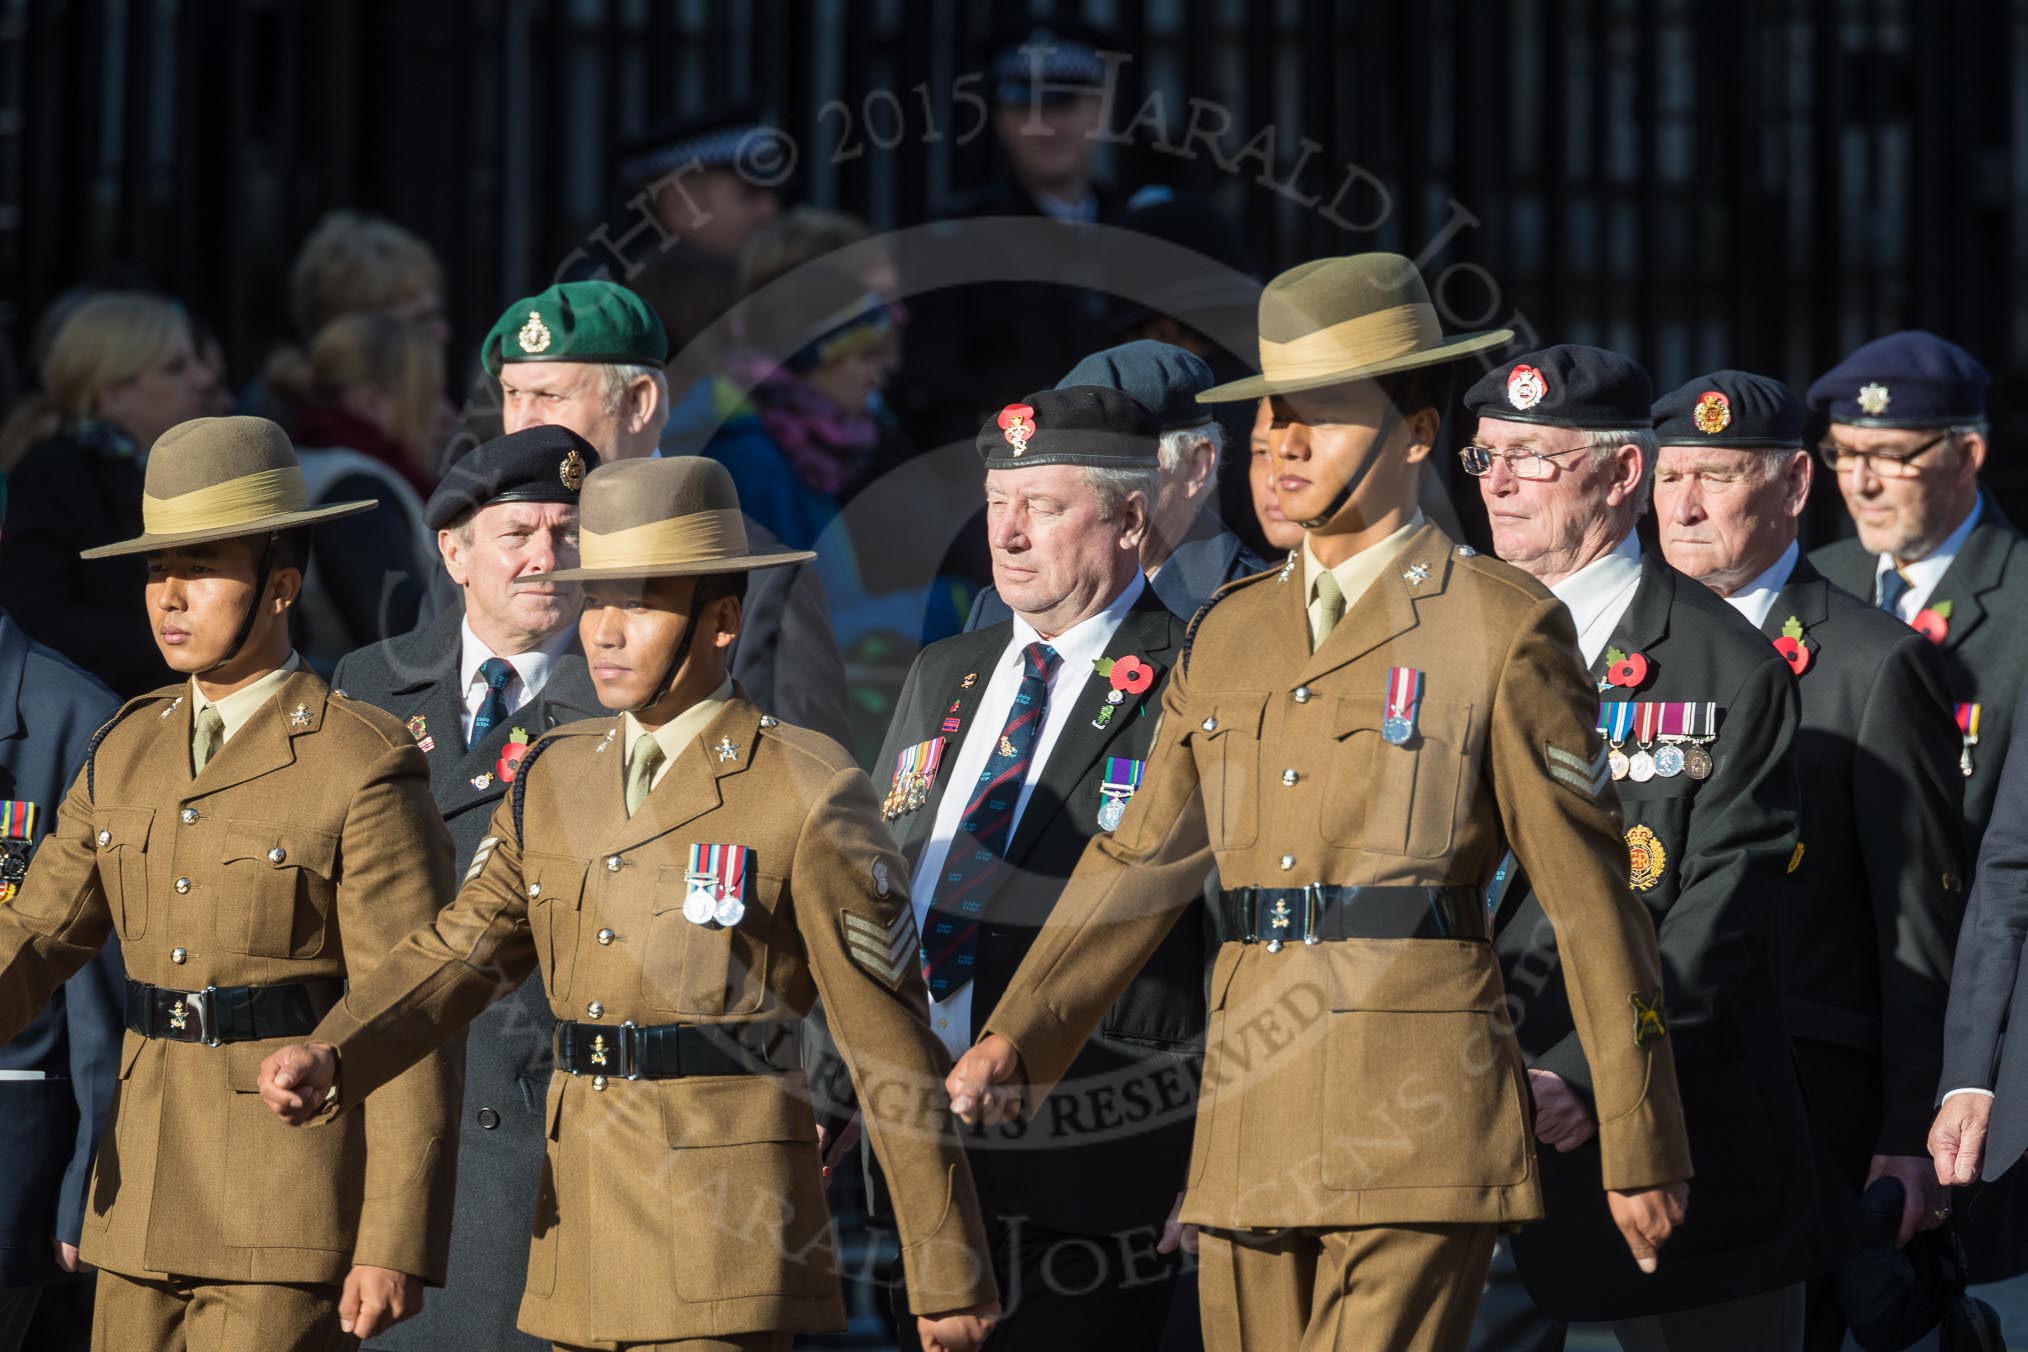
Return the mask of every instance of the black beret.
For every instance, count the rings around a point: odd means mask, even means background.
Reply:
[[[1766,376],[1735,370],[1721,370],[1693,379],[1656,402],[1651,412],[1660,445],[1748,448],[1801,448],[1806,409],[1787,384]]]
[[[1864,427],[1898,428],[1944,427],[1982,421],[1986,415],[1986,391],[1991,379],[1983,366],[1966,350],[1934,334],[1912,330],[1894,333],[1864,344],[1811,384],[1807,396],[1811,408],[1827,413],[1831,422]]]
[[[1162,431],[1202,426],[1212,422],[1211,407],[1198,402],[1196,396],[1217,382],[1209,364],[1184,348],[1152,340],[1139,340],[1097,352],[1081,360],[1055,387],[1060,390],[1080,386],[1104,387],[1123,391],[1156,413]]]
[[[1061,464],[1101,468],[1152,469],[1157,467],[1161,423],[1153,411],[1120,390],[1089,385],[1039,391],[1003,408],[983,425],[975,441],[989,471]]]
[[[498,437],[479,445],[458,460],[445,475],[425,506],[425,522],[431,530],[443,530],[468,512],[497,503],[528,502],[576,504],[586,474],[600,464],[600,456],[588,442],[569,428],[544,424]]]
[[[1475,415],[1505,420],[1593,430],[1644,428],[1649,426],[1653,393],[1650,375],[1637,361],[1601,348],[1566,343],[1530,353],[1489,370],[1464,395],[1465,406]]]

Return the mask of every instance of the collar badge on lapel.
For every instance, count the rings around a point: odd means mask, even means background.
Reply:
[[[1411,585],[1419,585],[1428,579],[1430,572],[1430,567],[1426,562],[1418,561],[1403,572],[1402,577]]]
[[[166,707],[162,709],[158,717],[165,720],[178,709],[185,699],[182,695],[177,695]]]
[[[484,772],[479,775],[471,778],[470,783],[475,790],[483,791],[490,786],[494,778],[493,772]]]
[[[738,760],[739,746],[728,737],[723,737],[712,749],[716,753],[717,761],[721,764]]]
[[[435,745],[433,736],[428,733],[426,719],[421,713],[407,719],[406,727],[422,752],[426,754],[432,751]]]
[[[961,689],[968,690],[974,687],[976,683],[978,674],[977,672],[972,672],[965,675],[961,682]]]
[[[602,754],[612,743],[618,730],[617,726],[608,729],[601,740],[594,749],[595,754]]]
[[[1808,669],[1813,658],[1813,651],[1805,644],[1803,627],[1797,617],[1792,615],[1784,621],[1781,636],[1772,641],[1774,648],[1790,666],[1795,675],[1800,676]]]
[[[305,704],[299,704],[289,715],[290,727],[303,728],[309,727],[311,723],[311,716]]]

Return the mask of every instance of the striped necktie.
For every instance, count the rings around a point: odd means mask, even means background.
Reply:
[[[922,950],[922,973],[932,998],[942,1000],[972,979],[979,927],[991,883],[1005,859],[1016,802],[1024,785],[1046,706],[1049,681],[1060,661],[1059,653],[1039,640],[1023,648],[1024,673],[1008,717],[953,837],[925,921]]]

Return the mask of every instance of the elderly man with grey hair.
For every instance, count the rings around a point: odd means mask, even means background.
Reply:
[[[1267,566],[1205,506],[1215,504],[1218,466],[1223,449],[1223,428],[1195,395],[1215,384],[1214,374],[1206,361],[1179,346],[1142,339],[1101,351],[1082,360],[1055,388],[1092,387],[1119,390],[1157,413],[1161,430],[1148,522],[1140,550],[1140,565],[1158,599],[1177,617],[1188,620],[1220,586]],[[994,587],[979,593],[966,625],[968,631],[1006,620],[1012,612]]]
[[[567,281],[508,306],[489,334],[481,354],[488,373],[499,380],[504,431],[511,433],[546,424],[567,427],[589,441],[604,462],[655,455],[672,406],[663,365],[670,353],[661,320],[637,294],[608,280]],[[729,661],[730,671],[750,699],[778,717],[842,740],[849,736],[844,670],[820,580],[805,564],[757,573],[744,605],[745,620]],[[748,517],[747,535],[759,553],[781,549],[781,542]]]
[[[1647,1275],[1627,1261],[1597,1187],[1599,1136],[1588,1061],[1575,1036],[1562,956],[1527,873],[1508,858],[1488,896],[1494,946],[1532,1094],[1546,1216],[1502,1240],[1474,1335],[1475,1350],[1561,1348],[1565,1321],[1608,1321],[1627,1352],[1713,1347],[1801,1352],[1806,1282],[1833,1266],[1839,1229],[1857,1222],[1855,1202],[1823,1175],[1785,1029],[1776,922],[1799,865],[1798,700],[1789,662],[1729,603],[1640,546],[1634,527],[1649,498],[1656,460],[1650,376],[1635,361],[1599,348],[1563,345],[1523,355],[1488,372],[1464,396],[1478,424],[1460,459],[1479,482],[1496,552],[1564,602],[1600,700],[1600,740],[1582,778],[1616,788],[1627,842],[1629,885],[1654,919],[1666,983],[1653,1014],[1670,1036],[1697,1177],[1688,1216],[1659,1271]],[[1644,1036],[1630,1007],[1627,1037]]]
[[[979,435],[994,582],[1013,610],[1005,620],[925,646],[907,674],[873,777],[907,865],[916,926],[895,961],[922,963],[932,1030],[954,1058],[968,1049],[1040,934],[1087,843],[1118,826],[1151,749],[1166,680],[1180,658],[1187,627],[1150,590],[1140,566],[1158,483],[1157,415],[1114,388],[1072,387],[1032,392],[986,421]],[[1087,1042],[1059,1091],[1078,1111],[1055,1110],[1018,1131],[966,1134],[1007,1312],[992,1345],[1010,1352],[1053,1352],[1070,1347],[1155,1352],[1182,1266],[1183,1230],[1171,1222],[1187,1173],[1205,1005],[1202,915],[1179,924],[1117,999],[1103,1035]],[[843,1143],[852,1106],[850,1084],[828,1052],[812,1071],[828,1139]],[[872,1188],[875,1224],[892,1225],[881,1187]]]

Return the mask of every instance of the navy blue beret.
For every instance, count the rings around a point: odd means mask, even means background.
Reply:
[[[1660,445],[1748,448],[1801,447],[1806,412],[1803,404],[1785,383],[1765,376],[1737,370],[1721,370],[1693,379],[1656,402],[1651,412]]]
[[[527,502],[576,504],[585,475],[601,463],[597,451],[578,434],[562,426],[542,425],[507,434],[481,444],[460,458],[447,472],[425,506],[425,522],[431,530],[443,530],[468,512],[498,503]]]
[[[1041,390],[1005,407],[984,423],[975,442],[989,470],[1017,469],[1037,465],[1067,464],[1101,468],[1152,469],[1157,467],[1161,423],[1153,411],[1122,391],[1098,385]]]
[[[1980,421],[1986,417],[1987,371],[1968,351],[1940,337],[1917,329],[1892,333],[1861,346],[1810,385],[1807,396],[1810,407],[1827,413],[1831,422],[1864,427],[1897,428],[1941,427]]]
[[[1529,353],[1491,369],[1468,389],[1464,397],[1465,406],[1475,415],[1505,420],[1591,430],[1644,428],[1650,425],[1652,381],[1644,366],[1622,355],[1598,347],[1564,344]]]
[[[1056,386],[1059,391],[1079,386],[1105,387],[1122,391],[1155,412],[1163,431],[1206,425],[1212,421],[1212,407],[1197,402],[1196,395],[1217,382],[1206,361],[1179,346],[1150,340],[1138,340],[1085,356]]]

